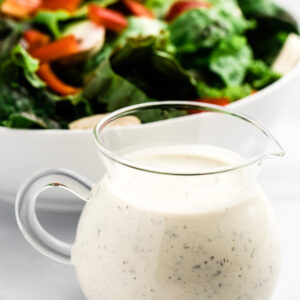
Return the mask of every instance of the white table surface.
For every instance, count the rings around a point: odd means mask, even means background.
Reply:
[[[273,300],[300,300],[300,277],[299,273],[300,267],[300,155],[300,94],[299,101],[294,103],[288,102],[289,108],[273,131],[285,148],[288,154],[285,158],[270,165],[265,168],[259,178],[260,182],[264,187],[272,202],[280,223],[282,230],[284,257],[281,277]],[[73,266],[62,265],[43,256],[31,247],[25,240],[18,229],[15,220],[13,207],[0,202],[0,300],[84,300],[78,284]],[[42,224],[48,228],[50,232],[67,241],[73,241],[78,217],[74,215],[57,215],[46,213],[39,213]],[[288,0],[290,6],[300,10],[299,0]]]

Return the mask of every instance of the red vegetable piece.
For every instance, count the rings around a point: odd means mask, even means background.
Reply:
[[[39,31],[34,29],[29,29],[24,32],[23,37],[26,41],[28,43],[28,47],[30,51],[44,45],[48,44],[50,41],[50,36]]]
[[[211,4],[207,2],[194,0],[195,1],[178,1],[173,4],[170,9],[165,19],[168,21],[172,21],[173,19],[177,17],[181,14],[188,10],[196,8],[210,8],[211,6]]]
[[[80,51],[78,43],[73,35],[70,35],[57,40],[51,43],[42,46],[32,50],[30,53],[33,57],[38,59],[42,62],[44,62],[53,61],[58,59],[67,57],[77,53]]]
[[[213,104],[221,106],[225,106],[231,103],[229,99],[224,97],[225,98],[201,98],[194,101],[198,102],[203,103]],[[188,109],[188,114],[194,114],[199,113],[204,111],[200,109],[190,109],[189,111]]]
[[[0,4],[0,12],[7,15],[17,18],[23,19],[28,17],[38,10],[37,9],[40,7],[42,0],[4,0],[2,4]]]
[[[144,5],[137,1],[133,0],[123,0],[123,2],[128,9],[130,10],[133,15],[143,17],[154,18],[154,15],[151,10],[150,10],[144,6]]]
[[[116,32],[120,32],[127,28],[128,24],[126,17],[122,14],[114,10],[110,9],[104,8],[98,5],[91,4],[88,8],[88,13],[89,19],[93,22],[106,28]]]
[[[63,82],[55,75],[50,66],[49,63],[44,63],[40,65],[38,72],[37,72],[40,78],[46,83],[49,88],[58,94],[63,95],[63,96],[75,94],[81,91],[80,90],[80,89],[66,84]]]
[[[70,12],[74,12],[79,6],[82,1],[83,0],[43,0],[41,8],[43,9],[50,10],[57,10],[62,9]]]

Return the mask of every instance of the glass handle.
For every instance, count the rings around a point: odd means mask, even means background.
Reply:
[[[53,259],[66,264],[71,264],[71,245],[64,242],[56,238],[47,232],[40,224],[37,217],[35,204],[38,197],[41,192],[49,188],[57,187],[66,189],[80,198],[85,201],[87,201],[92,187],[92,184],[86,179],[69,170],[61,169],[51,169],[40,172],[35,175],[22,186],[18,192],[15,206],[15,210],[17,222],[22,232],[27,240],[32,246],[45,255]]]

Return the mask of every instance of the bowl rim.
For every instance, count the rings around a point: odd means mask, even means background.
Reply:
[[[295,77],[300,73],[300,60],[294,67],[291,71],[284,75],[278,80],[270,85],[266,87],[254,94],[249,95],[241,99],[231,103],[225,106],[226,108],[233,109],[238,109],[245,103],[253,102],[260,98],[266,97],[269,93],[275,92]],[[5,132],[13,132],[40,133],[42,132],[46,134],[74,135],[91,134],[94,129],[78,129],[74,130],[68,129],[33,129],[11,128],[5,127],[0,125],[0,133]],[[300,12],[298,14],[294,8],[293,12],[291,7],[285,3],[281,3],[281,6],[285,7],[292,17],[297,21],[300,30]],[[191,100],[180,100],[183,101],[193,101]],[[170,99],[166,101],[174,101]]]

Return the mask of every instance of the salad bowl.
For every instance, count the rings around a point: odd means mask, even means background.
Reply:
[[[96,182],[101,178],[104,173],[104,167],[101,162],[93,144],[92,134],[92,130],[33,130],[11,129],[0,127],[0,134],[1,138],[0,161],[1,168],[0,191],[1,199],[12,204],[14,203],[16,192],[24,180],[37,171],[43,169],[60,167],[70,169],[83,175],[92,182]],[[235,111],[250,115],[270,127],[277,121],[285,106],[296,97],[300,94],[300,89],[297,83],[300,77],[300,63],[296,68],[277,82],[269,87],[257,93],[246,98],[231,104],[227,106]],[[79,211],[83,208],[81,202],[70,199],[70,194],[58,193],[53,194],[48,192],[39,203],[40,208],[46,210],[55,210],[67,212],[74,212]],[[186,117],[178,118],[161,122],[160,126],[173,126],[174,130],[191,127],[197,115],[192,115]],[[130,127],[133,136],[136,135],[136,139],[141,138],[141,131],[138,125]],[[149,123],[148,128],[145,134],[158,134]],[[99,163],[95,167],[95,162]]]
[[[18,190],[24,180],[37,171],[49,168],[66,168],[82,174],[92,182],[97,182],[104,175],[104,169],[93,144],[92,130],[81,130],[55,129],[51,130],[39,129],[15,129],[0,127],[1,146],[0,151],[0,200],[13,204]],[[271,128],[277,122],[285,107],[299,95],[300,91],[299,79],[300,75],[300,61],[293,69],[276,82],[261,90],[251,95],[227,105],[229,109],[251,116]],[[38,205],[45,210],[55,210],[67,212],[78,211],[82,209],[82,204],[70,197],[68,193],[55,191],[55,195],[49,192],[42,195]],[[185,117],[161,121],[160,126],[172,127],[174,131],[182,129],[186,130],[193,126],[196,115],[185,116]],[[152,123],[148,124],[131,126],[119,130],[130,130],[132,138],[138,139],[145,135],[157,134],[157,128]],[[299,17],[292,13],[295,20],[300,21]],[[95,162],[99,163],[95,167]]]

